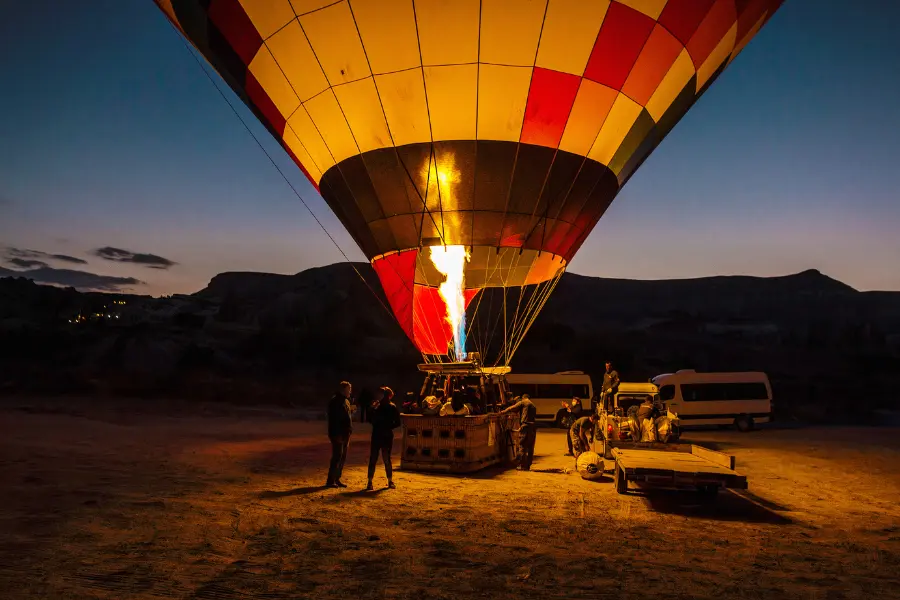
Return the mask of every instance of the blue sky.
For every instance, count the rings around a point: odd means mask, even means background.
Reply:
[[[214,274],[231,269],[288,273],[344,260],[225,104],[153,2],[32,0],[0,6],[0,176],[0,246],[86,259],[87,265],[48,264],[145,282],[132,289],[150,294],[187,293],[201,289]],[[899,38],[900,3],[835,0],[789,0],[630,180],[573,261],[570,270],[587,275],[649,279],[731,274],[778,275],[816,268],[859,289],[900,290],[900,171],[897,167],[900,114]],[[350,258],[364,260],[361,253],[296,166],[241,104],[239,111]],[[96,249],[119,249],[170,260],[170,266]]]

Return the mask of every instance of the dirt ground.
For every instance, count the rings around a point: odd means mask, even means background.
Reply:
[[[539,429],[534,472],[496,469],[465,477],[396,472],[397,489],[363,492],[369,428],[358,424],[345,474],[346,490],[323,490],[329,449],[323,421],[304,421],[284,412],[170,406],[147,409],[136,403],[4,401],[0,408],[0,598],[204,598],[589,598],[796,598],[801,599],[900,598],[900,429],[853,428],[775,429],[742,434],[728,431],[687,432],[686,438],[736,455],[738,470],[749,477],[749,493],[725,493],[711,506],[686,493],[615,493],[611,481],[589,482],[561,470],[572,466],[561,430]],[[384,471],[379,465],[375,487],[384,488]]]

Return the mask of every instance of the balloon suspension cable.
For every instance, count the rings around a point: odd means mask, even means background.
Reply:
[[[324,225],[315,214],[299,192],[260,141],[208,71],[192,50],[190,46],[172,23],[167,21],[188,52],[201,70],[252,138],[306,209],[343,257],[348,262],[359,277],[379,303],[393,319],[393,312],[382,300]]]

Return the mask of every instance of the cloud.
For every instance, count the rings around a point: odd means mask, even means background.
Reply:
[[[75,264],[88,264],[86,260],[63,254],[53,254],[34,250],[11,247],[6,247],[5,252],[8,262],[14,264],[15,259],[36,260],[43,262],[50,260],[65,262]]]
[[[17,258],[13,258],[8,260],[9,263],[18,267],[28,269],[44,267],[49,267],[49,265],[43,261],[30,259]]]
[[[159,269],[167,269],[177,264],[173,261],[157,255],[144,253],[138,253],[114,247],[103,247],[94,251],[93,254],[106,260],[117,262],[124,262],[142,265],[150,268]]]
[[[133,277],[119,277],[100,275],[76,270],[52,268],[47,266],[21,271],[7,269],[0,267],[0,278],[7,277],[23,277],[39,283],[70,287],[83,291],[120,292],[135,286],[141,285],[145,283]]]

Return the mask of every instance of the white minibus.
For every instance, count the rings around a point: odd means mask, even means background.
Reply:
[[[512,396],[527,394],[535,405],[537,413],[536,418],[543,421],[554,421],[558,427],[565,427],[570,419],[570,414],[562,406],[563,400],[570,404],[574,397],[578,397],[586,414],[591,410],[591,399],[593,395],[593,389],[590,376],[580,371],[566,371],[553,374],[531,374],[511,373],[505,376]]]
[[[739,431],[748,431],[753,428],[755,423],[766,423],[772,419],[772,394],[769,379],[764,372],[698,372],[694,370],[681,370],[674,373],[658,375],[650,380],[659,388],[659,399],[665,403],[670,411],[677,414],[682,428],[703,425],[734,425]]]

